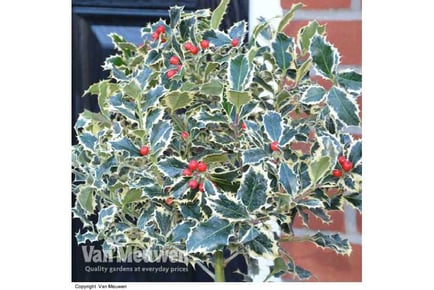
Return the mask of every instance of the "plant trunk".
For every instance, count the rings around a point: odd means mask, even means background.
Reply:
[[[215,278],[215,282],[225,282],[225,275],[224,270],[225,266],[224,264],[225,260],[224,258],[223,251],[216,251],[215,256],[214,254],[215,262],[214,260]]]

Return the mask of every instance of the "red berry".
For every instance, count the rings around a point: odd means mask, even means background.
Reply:
[[[192,176],[192,171],[189,169],[187,168],[183,170],[182,175],[185,176]]]
[[[201,191],[201,193],[204,189],[204,184],[202,181],[199,185],[199,191]]]
[[[158,34],[165,33],[166,30],[164,25],[161,25],[157,27],[156,31]]]
[[[150,150],[149,151],[149,147],[147,146],[142,146],[140,149],[140,154],[143,156],[148,155]]]
[[[233,47],[234,47],[238,46],[239,42],[238,38],[234,38],[231,43]]]
[[[209,48],[209,43],[210,43],[209,41],[204,39],[204,40],[201,41],[200,44],[202,48],[202,49],[206,49]]]
[[[280,149],[279,148],[278,145],[279,147],[278,141],[275,141],[271,143],[270,146],[272,151],[276,151]]]
[[[172,197],[168,197],[165,201],[166,204],[170,206],[173,202],[173,198]]]
[[[194,45],[190,42],[186,42],[184,45],[184,47],[186,50],[190,50],[193,46]]]
[[[178,64],[176,70],[177,68],[178,73],[182,68],[182,65],[180,64]]]
[[[332,171],[332,175],[335,177],[341,177],[342,175],[342,171],[338,169],[335,169]]]
[[[195,160],[191,160],[188,165],[188,168],[192,171],[196,171],[194,170],[198,169],[198,167],[199,163]]]
[[[346,157],[344,156],[339,156],[338,158],[338,162],[342,165],[345,161],[347,161]]]
[[[176,75],[177,71],[177,70],[172,69],[172,70],[167,71],[166,75],[168,79],[169,78],[170,79]]]
[[[201,162],[198,163],[198,167],[197,168],[199,172],[204,172],[207,170],[207,166],[206,163],[205,163],[201,161]]]
[[[169,63],[173,65],[175,65],[179,64],[179,58],[175,55],[174,55],[169,59]]]
[[[350,171],[353,167],[353,163],[347,160],[342,164],[342,168],[346,171]]]
[[[247,128],[246,124],[243,122],[241,124],[241,128],[244,130],[248,129]]]
[[[154,32],[153,34],[152,32],[152,38],[153,40],[157,40],[159,37],[159,33],[158,32]]]
[[[199,50],[197,46],[192,46],[189,51],[194,55],[196,55],[197,54]]]
[[[189,181],[189,187],[193,190],[197,188],[198,186],[198,181],[196,180],[193,180]]]
[[[181,134],[181,136],[183,139],[187,139],[189,136],[189,134],[185,131],[184,130]]]

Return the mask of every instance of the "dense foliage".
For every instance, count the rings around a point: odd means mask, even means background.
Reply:
[[[266,20],[254,28],[251,38],[246,42],[247,24],[243,21],[235,23],[227,32],[218,29],[229,1],[223,0],[215,11],[203,10],[187,13],[180,6],[169,9],[170,22],[160,21],[148,25],[142,29],[143,44],[138,46],[115,34],[110,35],[117,52],[105,61],[104,68],[110,72],[110,77],[92,85],[85,93],[97,95],[100,113],[85,111],[81,113],[75,125],[79,143],[72,148],[73,192],[76,198],[72,216],[82,221],[82,228],[76,235],[78,244],[100,240],[107,255],[119,255],[122,248],[132,246],[142,249],[171,249],[184,254],[192,265],[214,265],[216,281],[224,280],[218,270],[222,265],[222,250],[230,251],[233,256],[242,255],[250,266],[260,256],[275,262],[269,273],[276,276],[288,272],[300,279],[310,278],[311,273],[295,265],[291,257],[281,246],[281,242],[295,240],[292,228],[295,216],[300,215],[305,223],[313,216],[327,223],[332,222],[328,211],[341,210],[346,202],[361,211],[362,142],[347,132],[349,127],[360,126],[359,110],[356,101],[361,92],[361,76],[355,70],[339,70],[340,56],[332,44],[327,41],[325,27],[314,21],[305,26],[293,38],[284,34],[283,29],[302,5],[297,3],[282,19],[276,31]],[[335,250],[339,254],[351,254],[351,246],[347,239],[319,232],[306,239],[319,246]],[[332,87],[326,88],[311,78],[313,72],[330,82]]]

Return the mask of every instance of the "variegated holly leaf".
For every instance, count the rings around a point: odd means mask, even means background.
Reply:
[[[300,2],[299,3],[293,4],[292,4],[291,8],[287,11],[280,21],[278,26],[277,29],[278,32],[282,32],[284,29],[290,22],[294,16],[296,11],[304,6],[304,4]]]
[[[112,111],[117,112],[121,114],[129,119],[133,121],[137,121],[137,117],[135,113],[137,107],[135,103],[127,100],[123,99],[121,94],[119,93],[118,93],[109,98],[108,102]]]
[[[253,239],[248,242],[245,243],[245,247],[248,249],[249,253],[250,256],[257,257],[266,257],[273,253],[273,250],[276,246],[274,242],[274,241],[261,231],[259,231],[259,234]]]
[[[145,102],[143,103],[142,110],[145,111],[149,108],[157,106],[158,103],[161,97],[164,95],[165,91],[164,87],[160,85],[157,86],[151,89],[146,93],[145,98]]]
[[[218,29],[223,18],[227,10],[230,0],[222,0],[215,10],[212,13],[211,17],[211,21],[210,25],[212,29]]]
[[[273,51],[273,55],[275,59],[277,64],[281,70],[285,72],[290,68],[293,58],[291,54],[291,53],[294,49],[294,42],[292,38],[287,36],[286,34],[282,33],[279,32],[276,36],[275,40],[272,44]]]
[[[191,230],[195,225],[195,224],[193,221],[189,220],[185,220],[183,221],[177,225],[175,227],[172,231],[172,241],[175,242],[181,242],[186,240]]]
[[[126,137],[123,137],[123,138],[117,141],[114,141],[110,142],[111,146],[114,150],[124,151],[128,153],[131,157],[138,157],[140,156],[139,149],[131,140]]]
[[[315,85],[310,87],[302,94],[300,101],[300,102],[304,104],[311,105],[318,104],[323,101],[325,97],[326,91],[323,87]]]
[[[203,39],[205,39],[207,40],[216,47],[218,48],[225,45],[229,45],[231,44],[231,40],[229,36],[226,34],[222,32],[215,30],[206,30],[203,35]]]
[[[345,195],[343,196],[346,201],[352,206],[357,209],[361,214],[362,210],[362,198],[361,193],[350,193],[352,194]]]
[[[201,86],[200,91],[202,94],[214,96],[221,96],[223,92],[224,86],[221,81],[215,79],[206,83]]]
[[[349,243],[348,239],[342,239],[342,238],[339,234],[327,235],[320,232],[319,232],[312,236],[311,236],[309,240],[314,243],[318,246],[322,248],[329,248],[333,250],[338,254],[343,255],[350,255],[352,250],[351,244]]]
[[[281,163],[279,170],[279,180],[286,192],[290,194],[294,195],[298,192],[299,188],[299,184],[297,176],[293,169],[289,167],[289,165],[285,163]]]
[[[165,95],[165,100],[167,105],[170,109],[172,113],[179,109],[184,108],[185,108],[190,105],[193,100],[193,99],[192,95],[188,92],[172,91]]]
[[[289,260],[287,265],[288,269],[288,271],[296,275],[299,279],[303,280],[307,280],[308,279],[312,276],[311,272],[308,271],[294,264],[293,261]]]
[[[158,156],[166,149],[169,144],[173,131],[172,127],[168,121],[161,121],[163,122],[156,123],[151,129],[149,137],[149,141],[151,146],[151,154]]]
[[[229,86],[230,90],[241,92],[245,90],[250,84],[252,80],[252,75],[249,63],[246,55],[240,54],[235,57],[230,59],[228,69],[228,74]]]
[[[332,114],[346,125],[349,126],[357,126],[360,124],[359,113],[359,109],[357,105],[352,96],[348,94],[340,88],[333,86],[330,90],[327,95],[327,104],[329,107]]]
[[[241,181],[241,185],[237,192],[237,198],[240,199],[250,212],[254,211],[258,209],[266,203],[266,195],[269,190],[270,181],[263,170],[259,167],[250,167],[248,171],[244,173]]]
[[[325,36],[316,34],[312,37],[310,45],[309,50],[315,69],[324,77],[329,79],[333,79],[336,72],[337,67],[340,61],[340,56],[338,52],[335,47],[326,40]]]
[[[249,165],[253,164],[254,165],[259,163],[270,157],[268,153],[263,149],[257,148],[253,149],[249,149],[242,152],[242,161],[243,165]]]
[[[82,244],[86,244],[87,240],[88,241],[91,243],[98,240],[97,235],[96,233],[89,231],[87,231],[82,234],[81,231],[80,231],[75,234],[75,237],[78,245]]]
[[[185,168],[187,168],[187,163],[178,157],[172,156],[173,157],[168,157],[159,161],[158,164],[158,169],[162,172],[167,176],[173,178],[180,176]]]
[[[225,218],[231,220],[243,220],[248,218],[249,214],[245,206],[239,200],[223,194],[220,195],[211,200],[211,205],[213,209],[221,218]]]
[[[170,26],[172,29],[175,28],[181,17],[181,12],[182,14],[184,6],[173,6],[172,8],[171,6],[169,10]]]
[[[158,233],[164,236],[168,236],[166,235],[171,231],[172,225],[172,220],[173,218],[171,213],[169,212],[165,212],[161,210],[157,210],[155,214],[155,218],[156,224],[159,230],[161,231]]]
[[[339,72],[337,75],[337,80],[338,84],[344,88],[349,92],[358,94],[361,92],[362,86],[362,75],[353,70],[344,70],[346,71]]]
[[[308,52],[312,38],[316,33],[320,35],[323,35],[325,31],[325,25],[320,25],[317,21],[313,20],[315,21],[310,21],[307,25],[302,27],[298,32],[297,38],[298,40],[298,45],[301,51],[301,54],[304,55]]]
[[[348,159],[355,165],[358,164],[362,157],[362,142],[361,140],[357,140],[356,142],[352,144],[349,155]]]
[[[327,156],[323,156],[318,159],[313,161],[312,161],[309,167],[309,173],[310,177],[314,184],[315,184],[323,178],[327,172],[329,172],[332,165],[331,158]]]
[[[244,244],[253,240],[257,237],[258,237],[260,233],[258,229],[255,227],[248,224],[242,224],[240,227],[238,234],[240,242],[240,243],[244,243]]]
[[[233,39],[237,39],[241,42],[244,38],[247,31],[247,25],[246,21],[242,20],[242,21],[237,22],[229,29],[228,33],[230,38]]]
[[[282,119],[281,114],[274,111],[269,111],[264,115],[263,119],[265,131],[270,141],[279,141],[282,135],[283,127]]]
[[[89,187],[80,187],[79,191],[77,195],[77,200],[81,207],[82,208],[86,210],[87,214],[92,214],[94,211],[96,204],[95,202],[94,189],[93,189]]]
[[[213,216],[208,220],[204,222],[199,223],[191,232],[186,241],[186,249],[188,253],[196,252],[200,252],[204,253],[211,252],[224,246],[228,244],[229,236],[233,233],[233,229],[234,225],[225,219],[221,219],[217,217]]]
[[[117,210],[116,206],[112,205],[111,206],[101,209],[98,214],[98,222],[96,223],[96,227],[98,231],[100,231],[104,229],[107,225],[113,222],[116,212],[117,214]]]

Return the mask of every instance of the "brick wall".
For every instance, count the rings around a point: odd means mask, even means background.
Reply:
[[[349,206],[345,206],[345,212],[332,212],[333,223],[328,225],[323,224],[317,219],[311,216],[309,229],[303,226],[299,218],[295,222],[296,227],[295,231],[296,235],[302,236],[307,232],[315,232],[320,229],[328,233],[340,233],[351,242],[353,249],[352,256],[340,256],[330,250],[323,250],[308,242],[286,244],[285,248],[292,254],[296,264],[309,270],[318,278],[310,281],[352,281],[356,282],[362,280],[362,219],[360,214]],[[362,67],[362,43],[361,0],[280,0],[283,11],[289,9],[293,3],[302,2],[306,5],[302,10],[297,11],[293,20],[284,30],[289,36],[296,36],[299,29],[310,21],[316,19],[322,24],[326,24],[327,38],[340,51],[342,64],[340,68],[353,67],[360,71]],[[359,105],[361,110],[361,97],[358,98]],[[289,277],[283,278],[289,281]],[[361,130],[356,133],[361,134]]]

